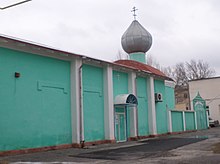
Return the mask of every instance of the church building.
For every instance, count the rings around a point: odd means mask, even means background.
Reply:
[[[16,151],[22,152],[72,147],[79,147],[94,144],[122,142],[164,134],[170,132],[170,123],[167,110],[174,109],[174,82],[163,73],[157,69],[146,64],[146,59],[145,54],[150,48],[152,44],[152,35],[135,19],[122,36],[121,41],[122,46],[125,52],[129,53],[129,60],[120,60],[113,62],[108,62],[86,56],[68,52],[23,40],[3,35],[0,35],[0,154]]]

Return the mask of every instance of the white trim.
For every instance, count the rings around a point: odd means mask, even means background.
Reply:
[[[175,88],[175,84],[176,86],[175,82],[171,81],[165,80],[165,86],[173,88]]]
[[[36,55],[41,56],[54,58],[56,59],[70,61],[72,57],[76,57],[76,56],[68,54],[66,51],[66,53],[64,52],[56,52],[59,50],[55,51],[57,50],[48,50],[48,48],[46,47],[37,47],[37,45],[31,45],[19,46],[17,43],[9,42],[4,43],[2,41],[0,47],[5,48],[12,49],[10,50],[20,51]]]
[[[105,134],[105,139],[109,140],[113,140],[115,139],[114,132],[114,113],[113,96],[113,90],[112,73],[112,67],[110,66],[106,66],[104,69],[104,90],[104,110]]]
[[[84,142],[85,141],[84,137],[85,139],[84,134],[84,114],[83,99],[84,101],[83,92],[83,83],[82,72],[83,68],[83,64],[82,62],[81,67],[80,66],[78,71],[79,73],[78,77],[79,75],[79,87],[80,103],[80,113],[79,111],[80,115],[80,142]]]
[[[132,137],[136,137],[137,135],[137,107],[130,107],[128,108],[132,108],[134,109],[130,110],[130,136]],[[131,94],[136,95],[136,87],[135,83],[136,79],[136,73],[132,72],[130,73],[129,74],[128,86],[129,88],[129,93],[133,93]],[[127,116],[129,116],[128,114]]]
[[[186,112],[182,111],[183,123],[183,131],[186,131],[186,124],[185,113]]]
[[[197,130],[198,129],[197,124],[197,112],[196,111],[194,112],[195,116],[194,114],[195,118],[194,116],[195,120],[195,129]]]
[[[147,85],[148,97],[148,110],[149,114],[148,112],[149,128],[150,134],[155,135],[157,134],[156,116],[155,98],[154,93],[155,95],[154,90],[154,79],[153,77],[149,77],[147,81]]]
[[[209,120],[208,111],[206,110],[207,122],[207,128],[209,128]]]
[[[117,95],[114,100],[114,106],[125,105],[134,106],[138,105],[134,102],[130,103],[131,102],[127,102],[129,96],[131,96],[136,99],[137,99],[135,95],[131,94],[119,94],[121,95]]]
[[[71,62],[71,113],[72,131],[72,143],[80,143],[80,99],[79,94],[80,90],[79,80],[79,69],[83,61],[76,59],[72,61]]]
[[[171,110],[168,110],[168,132],[172,133],[172,117]]]

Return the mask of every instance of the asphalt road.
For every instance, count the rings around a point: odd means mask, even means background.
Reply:
[[[140,145],[136,145],[134,146],[114,149],[97,151],[89,153],[82,153],[77,155],[73,155],[73,157],[86,158],[98,159],[111,160],[121,161],[128,160],[141,159],[149,157],[157,157],[164,156],[164,154],[168,151],[185,145],[190,144],[204,140],[203,138],[167,138],[163,139],[157,139],[142,141]]]
[[[82,149],[70,148],[72,149],[57,150],[45,152],[36,153],[4,157],[0,157],[0,163],[17,162],[49,162],[54,163],[56,162],[87,163],[151,163],[169,164],[176,163],[182,164],[195,163],[205,163],[203,164],[212,163],[220,164],[220,127],[210,129],[189,133],[187,133],[176,135],[165,136],[158,138],[142,140],[116,144],[110,144],[93,146]]]

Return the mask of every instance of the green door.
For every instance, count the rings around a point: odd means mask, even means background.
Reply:
[[[207,128],[206,123],[206,115],[205,110],[203,106],[198,105],[197,108],[196,112],[197,116],[197,126],[198,130],[205,129]]]
[[[202,98],[199,93],[198,93],[196,97],[193,100],[193,105],[195,112],[196,110],[197,124],[197,129],[199,130],[203,129],[207,129],[208,128],[207,123],[208,125],[207,121],[206,106],[205,100],[203,99]]]
[[[116,108],[115,113],[115,137],[117,142],[122,142],[127,140],[126,129],[127,131],[126,124],[126,116],[125,109],[123,108]]]

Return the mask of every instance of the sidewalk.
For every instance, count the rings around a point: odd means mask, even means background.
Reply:
[[[74,162],[95,162],[95,160],[89,159],[78,159],[74,157],[74,161],[73,158],[73,156],[75,156],[79,154],[95,152],[96,151],[108,150],[113,149],[117,149],[126,147],[130,147],[142,144],[137,141],[127,141],[129,142],[118,143],[108,144],[104,144],[91,146],[87,146],[83,148],[71,148],[67,149],[53,150],[44,152],[40,152],[27,154],[23,154],[10,156],[0,157],[0,164],[2,163],[6,164],[9,162],[21,162],[19,161],[28,162],[52,162],[50,161],[57,162],[65,161]]]

